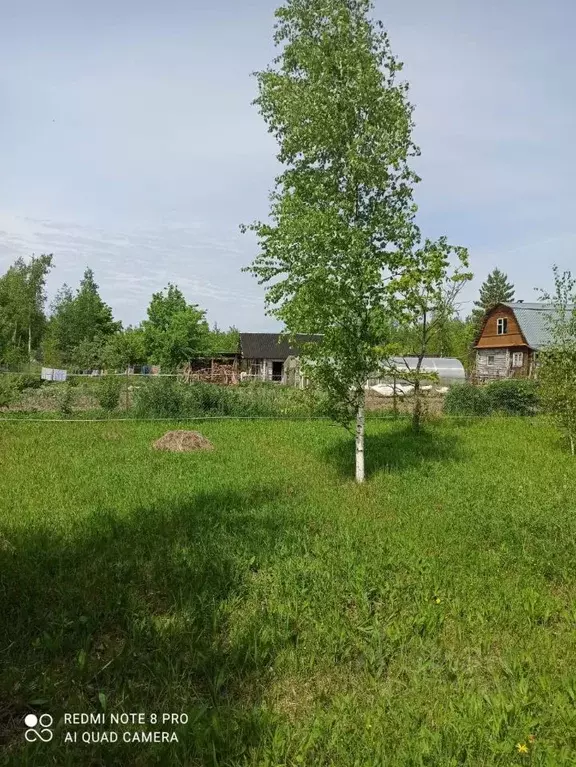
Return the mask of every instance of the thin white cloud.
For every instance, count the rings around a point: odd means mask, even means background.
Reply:
[[[68,226],[62,222],[6,216],[0,216],[0,269],[5,269],[16,257],[47,252],[54,252],[56,267],[48,282],[51,296],[63,281],[76,285],[87,265],[93,268],[103,296],[125,322],[135,323],[143,319],[152,293],[161,290],[170,282],[177,284],[190,301],[208,309],[210,318],[220,324],[242,324],[244,311],[250,316],[263,310],[263,295],[252,278],[242,274],[241,269],[250,260],[246,251],[240,247],[240,235],[229,234],[220,240],[205,224],[197,223],[182,225],[171,223],[136,228],[133,232],[118,232],[81,225]]]
[[[170,280],[184,286],[191,301],[205,301],[213,319],[261,330],[271,326],[263,312],[262,292],[252,277],[239,271],[255,254],[254,240],[238,236],[238,223],[265,217],[276,171],[275,144],[251,103],[257,87],[248,74],[270,62],[273,4],[263,0],[247,4],[231,0],[211,5],[168,0],[161,7],[149,2],[103,0],[87,10],[64,0],[47,5],[39,0],[23,0],[0,28],[0,69],[11,73],[4,81],[0,150],[0,267],[19,255],[54,250],[57,267],[50,279],[50,290],[65,280],[75,285],[87,263],[93,267],[107,299],[128,322],[142,318],[149,295]],[[570,230],[576,195],[572,181],[576,174],[576,109],[570,99],[576,52],[572,38],[576,6],[566,0],[515,0],[468,3],[457,0],[375,0],[375,14],[388,28],[393,49],[404,62],[415,110],[415,139],[423,151],[415,166],[423,179],[416,192],[424,235],[446,234],[450,240],[469,247],[475,280],[464,298],[469,301],[492,266],[503,268],[517,285],[517,295],[527,298],[534,284],[549,285],[551,263],[573,264],[574,236]]]

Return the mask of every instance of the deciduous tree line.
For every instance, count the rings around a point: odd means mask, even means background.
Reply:
[[[41,362],[47,366],[73,369],[122,368],[132,365],[159,365],[166,370],[173,370],[194,356],[236,350],[238,333],[234,327],[225,332],[208,326],[204,310],[188,302],[177,286],[170,284],[163,290],[153,295],[147,310],[147,318],[136,327],[122,327],[122,323],[114,319],[112,309],[101,298],[92,270],[87,268],[76,291],[65,285],[58,291],[50,307],[46,310],[46,278],[53,265],[53,254],[28,259],[18,258],[0,278],[0,364],[15,368],[27,362]]]
[[[121,369],[129,365],[159,364],[165,369],[175,369],[192,356],[237,350],[238,331],[233,327],[226,331],[209,327],[203,310],[187,301],[179,288],[172,284],[152,296],[146,319],[139,326],[123,328],[121,322],[114,319],[112,308],[102,300],[92,270],[87,268],[76,290],[64,284],[48,308],[45,288],[46,278],[54,264],[53,254],[17,259],[0,278],[0,365],[17,367],[30,361],[42,362],[48,366],[87,369],[103,367]],[[460,318],[455,301],[447,301],[429,322],[425,339],[427,355],[459,358],[466,366],[470,361],[471,346],[478,324],[486,309],[513,296],[513,288],[502,273],[495,270],[482,287],[475,311],[468,318]],[[424,325],[422,320],[415,323],[390,322],[382,331],[380,342],[390,345],[400,354],[418,354],[422,346]]]

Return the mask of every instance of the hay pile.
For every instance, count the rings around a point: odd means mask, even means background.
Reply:
[[[176,430],[167,432],[165,435],[153,443],[153,448],[160,450],[165,450],[175,452],[186,452],[198,450],[209,450],[213,449],[213,445],[204,437],[200,433],[195,431]]]

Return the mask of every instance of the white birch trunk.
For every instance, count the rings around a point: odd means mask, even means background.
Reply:
[[[364,401],[362,400],[358,407],[356,421],[356,439],[355,446],[356,468],[356,481],[360,483],[364,482],[365,478],[364,442],[365,432],[365,422]]]

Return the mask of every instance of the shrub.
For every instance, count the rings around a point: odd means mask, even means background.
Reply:
[[[102,408],[110,412],[116,409],[119,403],[122,387],[122,380],[117,376],[104,376],[99,384],[96,396],[99,403]]]
[[[184,386],[184,408],[187,415],[202,415],[206,414],[229,415],[237,414],[237,409],[234,394],[231,389],[214,384],[199,382]]]
[[[40,376],[29,373],[24,373],[13,376],[13,384],[17,391],[21,392],[27,389],[35,389],[39,388],[43,385],[43,381]]]
[[[485,415],[495,413],[514,415],[531,415],[537,412],[539,406],[538,385],[536,381],[525,379],[506,379],[498,381],[494,381],[484,386],[478,386],[468,383],[453,386],[445,397],[444,404],[444,412],[455,415]]]
[[[525,379],[507,379],[499,381],[494,381],[485,386],[485,394],[491,411],[513,415],[533,415],[537,410],[539,405],[538,386],[537,381]]]
[[[11,376],[4,374],[0,374],[0,407],[8,407],[16,400],[18,393]]]
[[[169,418],[184,415],[184,398],[183,385],[172,378],[165,377],[148,381],[135,391],[134,404],[136,414],[143,417],[154,417]]]
[[[72,388],[67,383],[63,385],[58,393],[58,409],[61,415],[66,416],[71,415],[73,411],[73,400],[74,400]]]
[[[490,404],[486,395],[486,387],[479,387],[470,383],[465,383],[452,386],[446,395],[443,408],[445,413],[452,415],[487,415],[490,411]]]

